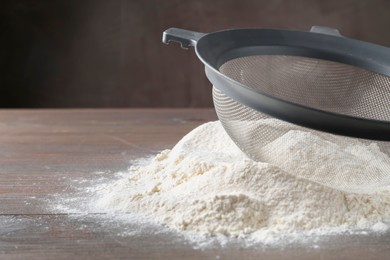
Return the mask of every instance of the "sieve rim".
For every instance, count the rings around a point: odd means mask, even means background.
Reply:
[[[220,65],[233,57],[238,57],[253,56],[259,53],[263,55],[272,54],[284,55],[295,54],[302,56],[327,60],[346,64],[361,68],[390,77],[390,48],[375,44],[354,39],[344,37],[340,35],[333,35],[311,32],[307,32],[290,30],[268,29],[258,29],[250,28],[248,29],[230,29],[201,35],[194,45],[197,56],[205,65],[208,65],[218,70]],[[262,50],[259,52],[260,46]]]

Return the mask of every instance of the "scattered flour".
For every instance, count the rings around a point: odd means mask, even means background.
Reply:
[[[266,239],[269,234],[290,234],[298,232],[339,232],[362,229],[383,232],[390,228],[387,223],[390,219],[390,189],[370,194],[355,194],[340,191],[303,178],[299,178],[288,173],[288,167],[297,167],[296,162],[273,157],[275,164],[256,162],[247,158],[236,146],[226,134],[219,121],[207,123],[198,127],[188,134],[171,150],[165,150],[156,156],[149,164],[131,167],[128,172],[119,179],[109,184],[102,184],[97,189],[97,199],[91,203],[91,207],[107,213],[132,213],[141,218],[148,218],[160,224],[180,230],[195,232],[207,236],[221,235],[231,237],[242,237],[250,239]],[[270,152],[273,144],[281,148],[286,138],[305,142],[305,148],[320,142],[315,135],[298,131],[291,131],[269,145]],[[355,160],[354,168],[365,167],[367,161]],[[305,171],[315,171],[315,167],[323,166],[314,163]],[[362,155],[365,147],[354,147]],[[304,146],[298,144],[297,148],[304,152]],[[281,157],[286,150],[282,149],[278,151]],[[369,148],[365,156],[370,159]],[[290,145],[285,149],[293,149]],[[337,156],[342,156],[342,150]]]

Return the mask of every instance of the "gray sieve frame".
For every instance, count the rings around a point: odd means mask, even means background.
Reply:
[[[330,133],[358,138],[382,141],[390,141],[390,122],[386,121],[363,119],[316,109],[304,106],[276,98],[248,87],[226,76],[219,72],[219,67],[227,61],[235,58],[256,55],[294,55],[322,59],[352,65],[390,77],[390,49],[382,46],[347,38],[341,36],[336,29],[313,26],[311,32],[269,29],[234,29],[205,34],[176,28],[170,28],[163,33],[163,42],[167,44],[171,41],[180,42],[183,48],[193,46],[199,59],[204,63],[206,76],[214,86],[236,101],[248,107],[282,120],[306,127]]]

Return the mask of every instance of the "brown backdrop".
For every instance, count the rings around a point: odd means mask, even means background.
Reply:
[[[206,0],[189,1],[179,0],[88,0],[66,0],[26,1],[9,0],[0,2],[1,26],[0,37],[0,107],[197,107],[212,106],[212,99],[210,93],[210,85],[204,75],[202,66],[192,51],[181,50],[177,45],[164,46],[161,42],[161,33],[168,27],[179,27],[206,32],[228,28],[251,27],[270,27],[308,30],[313,25],[324,25],[338,28],[346,36],[390,46],[390,1],[384,0]]]

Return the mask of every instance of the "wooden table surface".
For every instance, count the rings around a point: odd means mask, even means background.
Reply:
[[[390,258],[390,234],[378,235],[346,235],[328,238],[316,243],[316,247],[298,244],[281,248],[277,247],[243,248],[239,247],[196,249],[190,244],[165,234],[147,233],[136,237],[131,235],[124,236],[118,230],[131,228],[122,223],[115,225],[105,225],[95,219],[94,215],[102,214],[98,212],[81,215],[53,211],[50,205],[54,194],[67,196],[71,195],[78,180],[91,180],[98,177],[95,172],[115,172],[127,169],[131,160],[172,147],[182,136],[201,123],[217,119],[213,109],[145,109],[141,110],[129,109],[114,109],[110,110],[0,110],[0,258],[19,259],[72,259],[76,258],[85,259],[107,258],[124,259],[278,259],[286,258],[309,259],[317,258],[326,259],[381,259]]]

